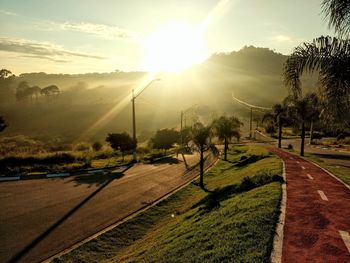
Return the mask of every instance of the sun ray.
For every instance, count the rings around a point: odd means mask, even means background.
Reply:
[[[231,0],[221,0],[213,8],[199,26],[193,26],[179,22],[166,25],[157,29],[145,42],[138,37],[139,42],[144,42],[146,55],[145,67],[151,72],[143,77],[134,89],[134,93],[138,94],[144,90],[148,85],[158,77],[161,71],[175,72],[183,70],[190,67],[194,64],[200,63],[208,57],[208,53],[204,38],[204,33],[212,22],[223,14],[228,5]],[[121,100],[113,107],[102,116],[90,127],[84,131],[78,140],[86,140],[95,134],[95,132],[102,127],[118,114],[130,103],[132,97],[131,93]],[[199,77],[196,77],[194,72],[192,72],[191,80],[191,84],[193,88],[203,94],[203,87]]]
[[[113,107],[98,119],[92,126],[85,130],[77,140],[78,141],[82,141],[87,140],[92,136],[93,136],[96,131],[102,127],[123,110],[130,102],[132,98],[132,94],[130,92],[130,94],[126,96],[121,100]],[[141,92],[148,84],[156,78],[157,74],[157,73],[153,72],[149,73],[142,78],[139,83],[134,90],[134,93],[137,94]]]

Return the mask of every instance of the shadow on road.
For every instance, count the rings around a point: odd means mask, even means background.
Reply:
[[[151,163],[154,165],[170,164],[179,164],[181,161],[176,158],[172,157],[167,157],[169,158],[164,158],[158,161]]]
[[[63,223],[76,212],[85,204],[89,201],[107,186],[115,179],[116,179],[116,175],[114,174],[109,174],[110,177],[102,177],[105,179],[99,179],[100,185],[101,186],[97,189],[78,204],[67,213],[55,223],[49,227],[49,228],[36,238],[29,244],[23,249],[10,259],[10,263],[18,262],[20,260],[26,255],[42,241],[53,231]],[[119,174],[119,178],[122,177],[125,172],[133,166],[129,166],[122,170]],[[92,180],[91,183],[97,182]],[[90,176],[85,176],[88,177]]]
[[[77,186],[82,184],[86,184],[100,186],[111,180],[118,179],[122,178],[124,175],[124,173],[128,168],[120,172],[116,172],[103,174],[96,174],[82,175],[76,176],[71,180],[68,182],[75,182]]]

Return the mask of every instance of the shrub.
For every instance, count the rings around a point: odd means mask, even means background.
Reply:
[[[324,136],[322,134],[318,132],[314,132],[312,136],[313,139],[320,139]]]
[[[75,147],[75,150],[78,151],[87,151],[91,149],[91,145],[89,143],[85,142],[80,142],[82,143],[78,143]]]
[[[101,150],[103,145],[102,144],[101,142],[97,141],[96,142],[92,144],[92,147],[94,151],[100,151]]]
[[[137,147],[137,153],[140,154],[146,154],[150,153],[150,149],[147,147]]]
[[[267,124],[265,128],[265,132],[271,134],[275,133],[276,131],[276,129],[274,125],[272,124]]]
[[[339,133],[341,134],[338,134],[336,138],[338,140],[336,141],[343,140],[344,140],[346,136],[347,135],[343,133]]]

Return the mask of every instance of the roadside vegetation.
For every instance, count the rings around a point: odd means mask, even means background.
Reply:
[[[22,135],[7,137],[0,138],[0,175],[26,174],[35,173],[49,173],[71,171],[82,169],[106,168],[130,163],[132,159],[131,153],[113,149],[111,146],[104,142],[97,141],[93,143],[88,142],[68,143],[63,141],[59,138],[43,139],[38,139]],[[138,147],[138,154],[140,161],[148,161],[165,156],[164,151],[147,147]],[[167,154],[175,153],[175,148],[168,150]]]
[[[316,163],[323,168],[327,170],[336,176],[348,185],[350,185],[350,177],[349,168],[341,165],[336,165],[331,163],[326,159],[319,156],[317,156],[313,154],[306,154],[306,158]],[[350,161],[350,157],[346,160]]]
[[[181,262],[268,262],[270,256],[275,229],[279,214],[279,207],[281,196],[282,165],[280,160],[263,148],[251,146],[237,147],[228,150],[227,161],[220,160],[217,165],[205,174],[205,186],[208,191],[203,191],[199,186],[199,179],[188,185],[161,202],[115,228],[54,261],[55,262]]]

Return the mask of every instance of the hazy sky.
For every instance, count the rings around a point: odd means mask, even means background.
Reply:
[[[268,47],[284,54],[289,54],[296,45],[303,41],[310,41],[317,36],[331,34],[321,12],[321,0],[226,0],[220,7],[215,9],[220,1],[215,0],[82,0],[0,0],[0,45],[1,67],[6,68],[17,74],[25,72],[73,73],[96,72],[109,72],[117,69],[127,71],[142,70],[144,57],[144,39],[162,25],[174,22],[198,26],[211,15],[211,19],[203,34],[208,55],[215,52],[227,52],[241,49],[245,45]]]

